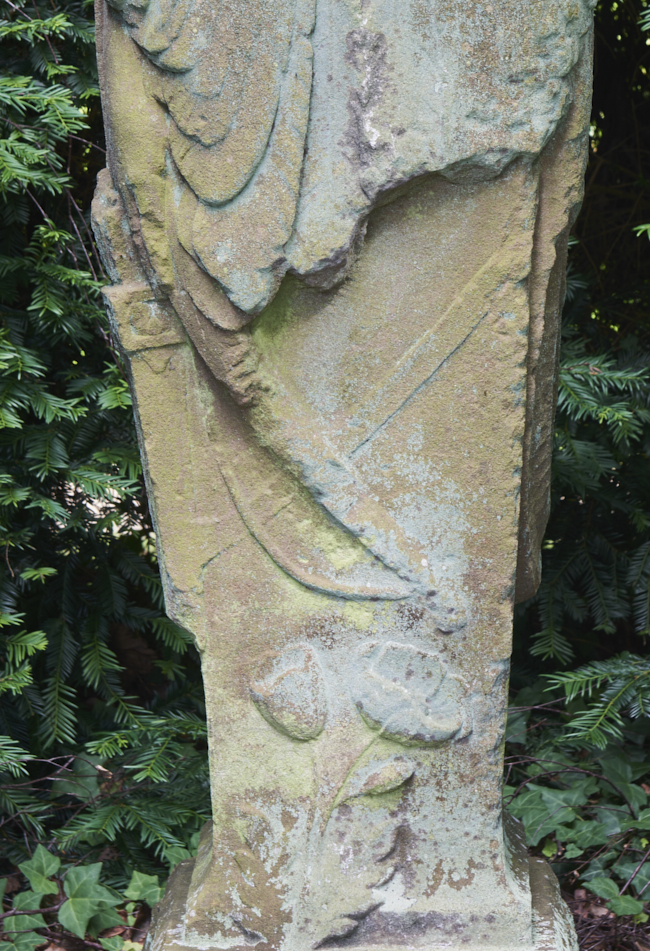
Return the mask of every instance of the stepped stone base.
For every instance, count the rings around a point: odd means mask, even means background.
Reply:
[[[512,864],[528,863],[532,910],[532,932],[530,940],[518,945],[463,940],[462,931],[453,935],[442,933],[438,941],[429,930],[426,951],[449,951],[454,948],[470,951],[578,951],[577,938],[571,912],[562,898],[558,881],[548,862],[538,857],[529,857],[516,823],[508,822]],[[196,932],[190,938],[186,937],[186,913],[196,859],[190,859],[179,864],[170,877],[163,900],[154,908],[151,928],[143,951],[223,951],[224,944],[197,941]],[[380,943],[366,943],[353,935],[327,943],[360,951],[405,951],[409,946],[400,941],[391,946],[385,939]],[[264,948],[265,943],[252,938],[241,943]],[[477,908],[481,907],[481,896],[477,894]]]

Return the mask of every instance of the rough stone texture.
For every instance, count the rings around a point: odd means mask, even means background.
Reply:
[[[202,655],[210,733],[213,816],[194,862],[182,864],[171,881],[151,938],[154,948],[265,948],[297,951],[326,946],[567,951],[576,947],[572,927],[548,866],[529,861],[516,824],[503,828],[501,774],[513,600],[531,596],[539,581],[539,548],[548,513],[549,463],[567,236],[580,202],[590,98],[591,6],[589,0],[481,3],[450,0],[136,0],[98,4],[98,43],[110,167],[100,176],[93,210],[95,232],[113,284],[105,292],[112,323],[128,361],[169,614],[192,631]]]

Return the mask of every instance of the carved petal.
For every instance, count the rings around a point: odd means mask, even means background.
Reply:
[[[373,796],[392,791],[400,787],[410,779],[415,770],[415,763],[400,756],[395,756],[383,762],[373,762],[352,779],[349,798],[368,795]]]
[[[371,728],[380,729],[383,735],[406,745],[435,744],[467,734],[469,730],[464,727],[464,713],[462,701],[464,689],[459,680],[449,675],[445,667],[435,656],[412,645],[388,642],[373,651],[370,662],[355,685],[354,699],[362,716]]]
[[[300,646],[286,651],[269,653],[258,667],[256,680],[250,685],[251,696],[263,717],[279,731],[295,739],[305,741],[314,739],[319,736],[325,725],[327,706],[324,681],[320,665],[314,651],[306,646]]]

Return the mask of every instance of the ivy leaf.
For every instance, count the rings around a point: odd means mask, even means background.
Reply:
[[[137,871],[133,872],[131,880],[128,887],[124,893],[125,897],[133,901],[142,901],[147,903],[151,907],[161,900],[164,893],[164,889],[158,885],[158,877],[142,873]]]
[[[576,833],[572,836],[572,840],[574,847],[580,850],[584,850],[590,847],[605,844],[608,839],[608,834],[607,830],[603,824],[596,821],[586,820],[578,823]],[[569,857],[575,857],[575,854]]]
[[[557,851],[557,846],[554,840],[549,838],[546,841],[542,850],[542,854],[549,860],[554,857]]]
[[[620,783],[619,788],[624,796],[630,804],[635,812],[638,813],[638,807],[647,804],[647,795],[641,787],[635,784],[629,783]]]
[[[180,846],[173,846],[165,850],[165,860],[169,865],[171,869],[175,868],[180,862],[192,857],[192,852],[185,848]]]
[[[64,881],[64,888],[69,900],[62,905],[58,914],[58,919],[61,925],[83,940],[88,929],[90,920],[110,906],[118,905],[122,899],[114,896],[110,890],[99,884],[98,879],[103,863],[95,863],[90,865],[73,867],[68,872]]]
[[[89,921],[87,925],[87,931],[94,939],[101,932],[109,928],[124,926],[124,921],[121,916],[117,913],[113,907],[102,904],[99,910]]]
[[[588,795],[579,784],[575,784],[564,790],[545,788],[541,790],[541,796],[544,802],[552,814],[556,810],[562,810],[568,807],[572,807],[584,805],[588,799]],[[566,817],[563,821],[569,821]]]
[[[57,795],[70,795],[89,802],[99,795],[98,773],[95,767],[102,764],[102,758],[87,755],[75,757],[72,769],[68,774],[68,778],[58,781],[55,788]]]
[[[99,903],[88,898],[72,898],[64,902],[59,910],[58,915],[59,922],[64,928],[83,940],[87,930],[88,923],[93,916],[99,909]]]
[[[530,711],[525,710],[521,711],[515,708],[509,708],[507,716],[506,734],[505,738],[506,742],[513,743],[525,744],[527,739],[527,725],[530,715]]]
[[[45,943],[43,936],[33,931],[23,933],[14,933],[14,938],[3,943],[3,951],[34,951],[34,948]]]
[[[598,780],[594,777],[587,777],[576,780],[571,776],[571,785],[564,791],[570,796],[575,797],[575,801],[569,798],[565,799],[566,805],[584,805],[592,795],[598,791],[599,787]]]
[[[77,866],[70,869],[67,874],[64,883],[64,890],[70,899],[77,899],[86,898],[112,906],[120,904],[121,900],[120,896],[116,896],[111,890],[101,885],[98,880],[103,864],[99,862],[84,866]]]
[[[18,893],[14,898],[13,904],[15,909],[23,911],[39,909],[43,894],[29,890]],[[20,931],[25,930],[25,926],[32,928],[44,927],[44,921],[40,914],[33,915],[20,915]]]
[[[34,891],[42,895],[49,894],[57,895],[59,891],[57,883],[48,880],[60,869],[60,859],[47,851],[40,843],[36,849],[31,860],[19,864],[20,871],[25,875]]]
[[[564,859],[573,859],[578,857],[584,854],[584,850],[577,847],[574,843],[570,843],[566,849],[564,855]]]
[[[627,827],[632,826],[632,820],[627,820],[624,814],[619,807],[613,806],[605,800],[601,800],[604,805],[593,808],[593,812],[607,833],[607,836],[619,834],[622,830],[621,822]]]
[[[619,889],[612,879],[603,877],[599,877],[585,883],[585,887],[591,891],[599,897],[606,899],[613,899],[619,897]]]
[[[36,946],[44,943],[43,936],[36,933],[36,929],[45,927],[45,922],[41,914],[21,915],[15,918],[15,926],[18,930],[12,932],[11,927],[12,918],[5,919],[5,933],[9,939],[7,946],[3,945],[3,951],[10,951],[11,947],[17,951],[32,951]],[[15,896],[13,905],[14,909],[24,911],[38,909],[43,895],[29,890],[20,893]]]
[[[531,783],[527,790],[510,803],[509,810],[515,817],[520,818],[525,827],[528,845],[535,846],[546,836],[556,833],[563,824],[572,822],[577,815],[574,809],[567,806],[564,801],[566,791],[555,790],[539,787]]]
[[[642,902],[626,895],[621,895],[607,902],[607,907],[618,916],[627,915],[633,915],[642,914],[644,906]]]
[[[630,784],[632,780],[632,771],[631,764],[621,757],[616,756],[600,757],[600,761],[603,773],[610,781],[618,786],[622,784]]]
[[[639,868],[638,857],[616,862],[616,872],[618,880],[627,881],[632,877],[632,886],[638,897],[643,896],[647,899],[647,889],[650,882],[650,861],[645,861]]]
[[[102,938],[98,938],[105,951],[121,951],[124,944],[124,939],[119,936],[112,936],[114,937]]]

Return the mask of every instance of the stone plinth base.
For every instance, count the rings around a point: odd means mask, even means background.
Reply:
[[[414,941],[404,941],[401,936],[385,935],[371,943],[364,940],[362,928],[344,938],[330,940],[325,944],[347,947],[356,951],[397,951],[420,948],[429,951],[449,951],[456,948],[470,951],[579,951],[571,912],[562,898],[558,881],[550,866],[543,858],[528,857],[521,836],[511,836],[511,858],[518,864],[523,861],[528,863],[531,898],[531,934],[518,945],[496,943],[486,935],[485,941],[468,938],[457,924],[449,928],[449,915],[438,915],[438,924],[434,912],[425,916],[434,926],[424,927]],[[179,864],[170,877],[163,900],[154,909],[151,927],[144,951],[222,951],[226,948],[259,946],[265,951],[269,944],[254,933],[242,933],[241,945],[226,944],[199,936],[187,919],[187,910],[195,862],[193,858]],[[477,894],[477,914],[481,912],[481,896]],[[312,951],[306,947],[289,951]]]

